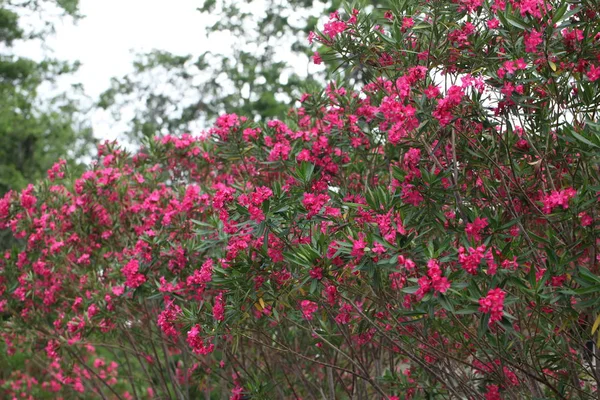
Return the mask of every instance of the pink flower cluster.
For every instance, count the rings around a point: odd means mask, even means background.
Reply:
[[[322,194],[305,193],[303,198],[302,203],[306,210],[308,211],[307,218],[310,218],[320,213],[321,210],[330,199],[329,195]]]
[[[536,30],[532,30],[531,32],[525,33],[524,38],[525,50],[532,53],[536,52],[539,45],[543,43],[543,38],[542,33]]]
[[[497,322],[501,320],[503,316],[504,305],[504,301],[506,293],[500,288],[496,288],[489,291],[486,297],[479,299],[479,305],[480,303],[479,311],[486,313],[490,313],[490,317],[488,323],[490,326]]]
[[[332,39],[339,34],[346,30],[347,26],[345,22],[340,20],[339,12],[335,12],[330,15],[330,21],[326,23],[325,22],[323,32],[327,35]]]
[[[551,192],[551,194],[543,197],[542,199],[543,205],[543,212],[547,214],[552,213],[553,209],[561,205],[563,209],[568,209],[569,205],[569,200],[576,196],[577,192],[574,188],[567,188],[565,189]]]
[[[221,292],[215,297],[214,301],[213,312],[213,318],[217,321],[222,321],[226,318],[224,317],[225,307],[225,301],[223,292]]]
[[[312,320],[313,318],[313,314],[318,310],[318,306],[317,303],[309,300],[301,300],[300,305],[302,313],[304,319],[308,320]]]
[[[214,264],[212,259],[207,259],[202,265],[200,269],[194,270],[192,274],[187,278],[186,282],[188,287],[192,287],[196,286],[199,295],[201,295],[205,288],[206,284],[212,280],[212,275]]]
[[[175,338],[179,337],[179,327],[177,321],[180,316],[181,316],[182,312],[181,308],[177,305],[171,300],[167,302],[164,310],[159,314],[158,319],[158,325],[161,329],[165,335]]]
[[[462,245],[458,250],[458,259],[461,266],[466,272],[472,275],[476,275],[480,264],[481,260],[484,259],[486,252],[486,246],[482,245],[475,248],[470,247],[467,251]]]
[[[206,343],[201,334],[202,330],[200,325],[196,324],[188,331],[186,340],[189,345],[192,349],[195,354],[202,355],[206,355],[212,353],[214,349],[214,343]]]
[[[133,259],[124,266],[121,271],[126,279],[125,285],[131,288],[136,288],[142,285],[146,281],[146,277],[143,274],[139,273],[139,260]]]
[[[472,223],[467,223],[465,231],[467,235],[467,237],[477,242],[481,241],[481,232],[488,226],[488,222],[487,218],[476,217]]]
[[[240,195],[237,200],[243,206],[247,207],[250,214],[251,219],[258,223],[262,222],[266,218],[260,206],[264,203],[263,202],[270,198],[273,194],[272,190],[266,187],[262,186],[256,188],[254,194],[253,192],[250,196],[246,195]]]
[[[418,281],[419,288],[415,294],[418,299],[422,299],[425,294],[429,292],[433,288],[437,292],[441,293],[445,293],[449,289],[451,285],[447,277],[443,277],[441,268],[438,260],[434,259],[430,259],[427,265],[428,271],[426,276],[421,277]]]
[[[432,114],[439,122],[440,126],[446,126],[451,122],[453,117],[452,110],[458,106],[461,102],[464,95],[462,87],[453,85],[448,90],[446,97],[438,101],[438,105]]]

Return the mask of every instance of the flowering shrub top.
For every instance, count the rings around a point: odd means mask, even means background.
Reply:
[[[597,120],[600,23],[593,5],[551,1],[502,1],[400,2],[381,16],[349,10],[347,18],[335,12],[322,31],[310,36],[327,48],[315,61],[338,61],[369,81],[358,89],[331,82],[323,92],[304,95],[288,121],[272,121],[258,125],[238,115],[223,115],[204,137],[170,136],[154,140],[133,157],[112,143],[102,146],[98,162],[81,177],[72,177],[62,163],[49,171],[49,180],[0,200],[0,227],[9,228],[25,247],[6,252],[1,263],[0,290],[1,332],[9,352],[32,352],[31,371],[16,371],[2,383],[7,394],[68,397],[78,392],[105,398],[198,398],[202,393],[241,398],[244,393],[260,398],[380,397],[399,398],[583,398],[595,396],[600,378],[595,341],[600,289],[598,227],[600,125]]]

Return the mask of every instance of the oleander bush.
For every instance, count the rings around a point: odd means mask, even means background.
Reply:
[[[111,142],[100,147],[98,160],[82,176],[73,176],[62,161],[48,172],[48,179],[0,200],[0,228],[8,228],[23,246],[6,252],[0,262],[0,330],[7,354],[25,359],[25,369],[14,369],[0,380],[2,398],[205,399],[343,399],[574,399],[597,398],[600,373],[597,329],[600,324],[600,163],[600,18],[598,1],[530,0],[399,0],[388,8],[334,13],[320,31],[308,36],[315,48],[314,62],[337,62],[351,79],[328,84],[323,91],[304,94],[285,121],[252,122],[252,118],[227,114],[200,138],[189,135],[158,137],[133,155]]]

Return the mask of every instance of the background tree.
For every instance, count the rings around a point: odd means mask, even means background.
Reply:
[[[79,65],[53,59],[35,60],[15,55],[13,47],[21,41],[42,40],[53,32],[53,19],[46,14],[56,13],[72,18],[79,18],[77,0],[35,1],[4,1],[0,2],[0,106],[0,196],[12,189],[21,189],[31,182],[44,176],[47,170],[60,158],[68,159],[73,167],[81,167],[83,156],[90,155],[94,144],[91,127],[81,116],[81,86],[73,86],[70,94],[58,92],[54,86],[61,77],[75,71]],[[37,30],[28,30],[24,21],[25,17],[33,17],[45,23]]]

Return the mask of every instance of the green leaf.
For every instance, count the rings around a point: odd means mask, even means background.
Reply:
[[[600,277],[594,274],[588,269],[584,267],[579,267],[578,269],[578,273],[579,277],[583,279],[584,281],[595,284],[600,285]]]
[[[455,311],[453,304],[443,295],[440,295],[439,300],[441,306],[446,310],[452,313],[456,312]]]
[[[413,286],[411,287],[406,287],[400,290],[404,293],[411,294],[412,294],[416,293],[419,289],[419,286]]]
[[[477,306],[472,306],[470,307],[469,307],[455,311],[454,313],[460,315],[469,315],[477,313],[479,311]]]
[[[553,24],[557,24],[563,16],[567,10],[568,9],[569,3],[565,1],[558,9],[557,8],[552,19]]]
[[[318,286],[318,280],[314,279],[313,280],[311,283],[310,288],[309,290],[310,294],[314,294]]]
[[[571,129],[570,134],[578,140],[588,145],[596,148],[600,148],[600,146],[597,145],[593,143],[592,142],[573,130],[572,131]]]
[[[524,22],[517,18],[513,15],[507,13],[505,16],[507,22],[511,25],[515,27],[519,28],[523,30],[529,30],[530,28]]]

